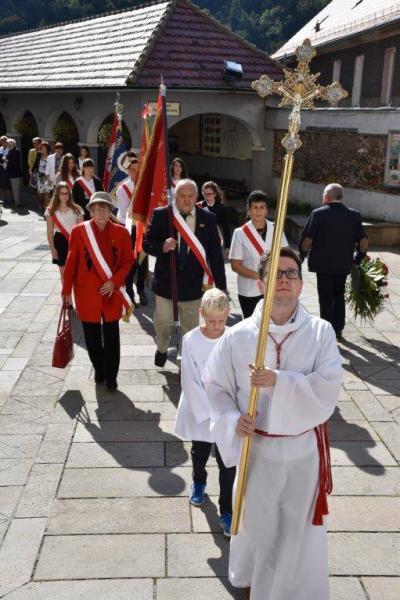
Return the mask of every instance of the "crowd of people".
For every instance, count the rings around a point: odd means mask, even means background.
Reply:
[[[76,181],[82,177],[88,181],[87,187],[91,189],[94,167],[94,162],[83,165],[86,160],[91,160],[88,146],[84,145],[80,146],[79,153],[77,157],[70,153],[64,153],[64,144],[60,141],[55,141],[53,153],[49,143],[35,136],[32,141],[32,147],[27,154],[27,165],[29,180],[29,186],[37,192],[40,210],[44,214],[54,193],[56,184],[62,181],[67,183],[72,192]],[[4,135],[0,139],[0,200],[7,206],[21,207],[21,193],[23,178],[23,171],[20,152],[17,148],[15,140]],[[88,203],[90,196],[84,193],[84,199],[76,186],[74,194],[74,200],[77,204],[79,196],[81,197],[80,205]],[[103,189],[100,181],[95,177],[95,185],[92,193]],[[86,169],[86,175],[84,166],[93,168],[91,175],[87,174],[90,170]]]
[[[341,361],[337,343],[345,326],[344,287],[346,276],[365,254],[368,244],[359,213],[344,206],[342,186],[332,183],[325,188],[321,208],[314,210],[307,223],[297,253],[282,235],[264,368],[256,368],[253,363],[259,332],[274,225],[268,218],[268,197],[262,190],[252,190],[247,199],[247,220],[232,233],[221,189],[215,181],[206,181],[199,190],[182,160],[176,157],[170,166],[174,192],[174,206],[156,208],[144,232],[141,251],[138,255],[136,239],[143,234],[142,224],[132,222],[132,200],[138,168],[138,158],[132,151],[128,157],[126,179],[117,187],[115,200],[94,174],[94,163],[85,148],[78,162],[72,154],[63,154],[62,143],[56,143],[53,155],[47,142],[35,138],[35,153],[27,158],[47,223],[47,235],[53,261],[60,269],[63,302],[74,307],[82,325],[96,385],[105,385],[110,392],[116,391],[120,357],[119,319],[130,314],[136,303],[133,287],[135,278],[140,305],[147,305],[148,255],[156,258],[151,286],[155,299],[153,321],[156,344],[154,364],[161,369],[166,364],[177,308],[181,333],[178,354],[182,389],[174,430],[181,439],[190,441],[193,478],[189,500],[194,507],[204,504],[207,485],[207,463],[214,445],[219,474],[219,519],[224,534],[229,538],[231,530],[233,488],[244,436],[253,439],[245,501],[239,532],[231,539],[229,577],[233,585],[244,589],[244,597],[253,600],[329,600],[326,522],[327,498],[332,486],[326,423],[335,408],[341,385]],[[299,300],[302,289],[302,262],[308,254],[309,269],[316,272],[321,318],[310,315]],[[227,257],[237,277],[238,296],[244,320],[227,328],[230,301],[225,270]],[[254,420],[246,413],[250,387],[260,387],[259,409]],[[7,139],[7,151],[0,154],[8,169],[14,147]],[[335,244],[339,230],[341,243]]]

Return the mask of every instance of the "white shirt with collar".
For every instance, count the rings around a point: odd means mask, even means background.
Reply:
[[[241,227],[234,230],[229,253],[229,259],[241,260],[243,266],[257,273],[260,260],[260,256],[246,235]],[[238,274],[237,278],[238,294],[243,296],[250,297],[260,296],[260,293],[255,279],[251,279]],[[266,220],[267,229],[265,241],[259,235],[257,240],[263,246],[265,253],[271,249],[273,236],[274,225],[271,221]],[[284,234],[282,234],[281,246],[287,246],[288,242]],[[252,229],[256,231],[253,225]],[[250,220],[247,224],[251,224]]]
[[[196,224],[196,206],[194,206],[190,212],[188,214],[185,219],[187,224],[192,231],[195,232]],[[180,245],[181,237],[179,233],[178,234],[178,248]],[[182,214],[177,205],[175,206],[182,216]]]
[[[49,184],[54,187],[56,184],[56,177],[58,172],[55,167],[56,163],[56,155],[55,153],[48,155],[47,160],[45,174],[48,178]],[[60,165],[61,163],[61,157],[60,159]]]
[[[126,224],[126,219],[127,211],[129,207],[134,189],[135,185],[131,178],[129,177],[124,180],[121,183],[118,187],[116,193],[118,211],[117,214],[117,218],[120,223],[124,225]],[[130,193],[128,197],[126,190],[127,187]]]

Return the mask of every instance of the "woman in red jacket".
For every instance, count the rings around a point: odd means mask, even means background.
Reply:
[[[65,300],[74,288],[77,316],[82,322],[87,349],[95,371],[95,384],[105,383],[110,391],[117,389],[117,380],[120,358],[119,320],[124,314],[129,316],[132,306],[123,286],[134,260],[130,237],[127,229],[110,221],[113,205],[111,196],[105,192],[97,192],[92,195],[87,207],[90,212],[91,219],[74,227],[71,233],[68,255],[64,272],[62,294]]]

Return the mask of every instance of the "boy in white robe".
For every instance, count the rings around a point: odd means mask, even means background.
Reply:
[[[227,467],[239,464],[242,436],[253,437],[243,508],[238,534],[231,539],[229,577],[232,585],[247,589],[245,597],[254,600],[329,600],[329,590],[326,525],[322,518],[327,512],[326,494],[331,491],[329,448],[324,424],[334,411],[341,387],[341,362],[334,331],[329,323],[308,313],[298,301],[302,287],[301,263],[297,254],[289,248],[281,249],[264,369],[257,370],[250,364],[254,359],[260,324],[263,299],[259,302],[252,316],[231,328],[216,346],[204,369],[203,378],[212,409],[212,432]],[[251,384],[261,387],[256,420],[246,415]],[[268,264],[268,256],[263,256],[260,262],[259,292],[264,293],[264,282]]]
[[[175,433],[183,439],[192,441],[191,455],[193,468],[193,480],[189,498],[191,505],[200,506],[204,503],[207,478],[206,464],[209,458],[214,440],[210,432],[210,405],[201,378],[203,367],[218,340],[224,335],[229,309],[229,300],[225,293],[214,288],[205,292],[202,298],[200,309],[200,314],[204,321],[204,325],[196,328],[189,332],[183,337],[181,371],[181,380],[182,390],[175,423]],[[226,468],[222,460],[217,447],[215,447],[215,454],[219,470],[220,496],[219,495],[220,524],[225,535],[229,537],[231,524],[232,510],[232,489],[236,471],[234,467]]]

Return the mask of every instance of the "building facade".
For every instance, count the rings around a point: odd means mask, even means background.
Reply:
[[[305,38],[309,38],[318,53],[312,64],[312,71],[321,73],[320,82],[326,85],[338,80],[350,95],[337,108],[319,107],[314,111],[304,111],[302,118],[302,136],[303,146],[296,155],[296,163],[291,195],[293,201],[320,204],[323,186],[334,180],[344,186],[348,203],[362,211],[363,216],[379,220],[400,222],[400,3],[389,0],[363,0],[356,2],[334,0],[279,50],[273,57],[290,66],[294,63],[294,50]],[[275,194],[279,186],[281,155],[280,141],[287,124],[287,112],[270,107],[266,110],[265,127],[274,135],[273,175],[268,184],[269,191]]]
[[[226,28],[187,0],[154,1],[132,9],[0,38],[0,131],[16,138],[26,153],[32,136],[37,135],[52,142],[60,137],[68,149],[76,151],[79,145],[86,144],[97,161],[100,174],[104,163],[104,150],[117,91],[124,106],[123,116],[126,142],[134,148],[138,148],[142,130],[141,114],[144,103],[156,101],[161,74],[167,85],[168,116],[171,154],[185,158],[190,173],[201,178],[215,178],[233,182],[239,188],[263,187],[267,175],[272,176],[271,155],[266,158],[265,147],[271,141],[264,127],[264,108],[258,97],[250,88],[250,82],[266,71],[273,78],[280,78],[281,67],[268,56]]]

